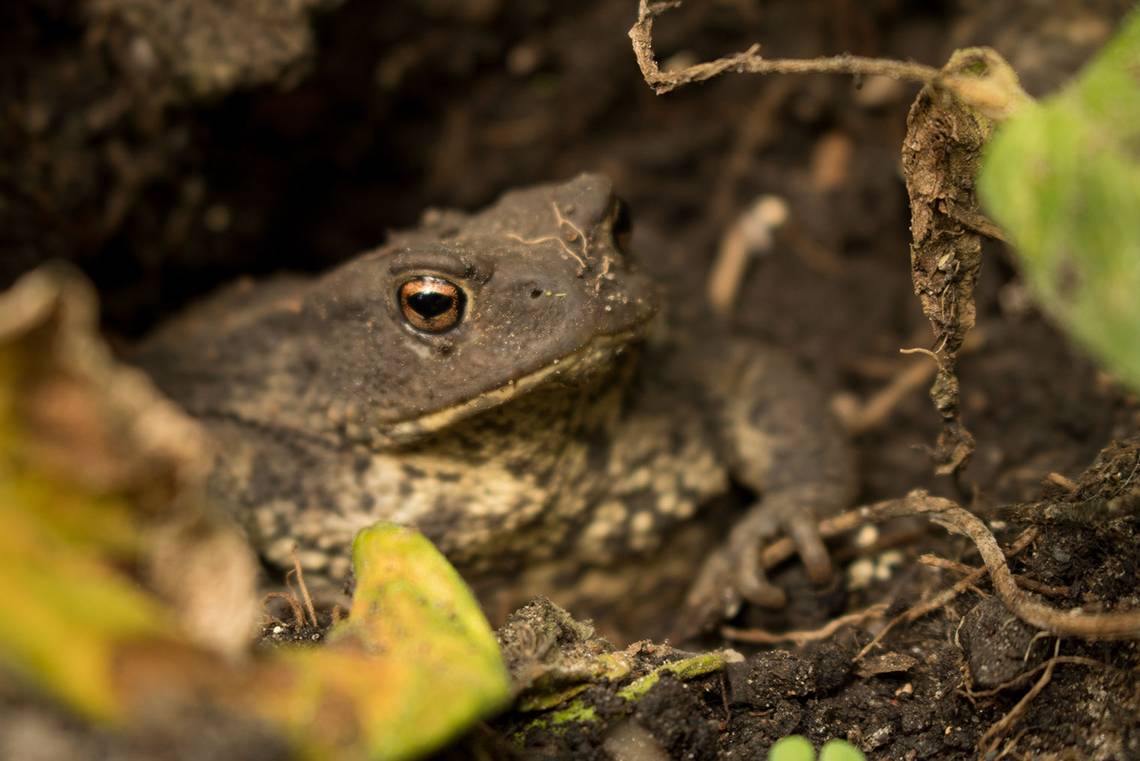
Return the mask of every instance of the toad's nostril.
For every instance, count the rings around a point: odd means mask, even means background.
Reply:
[[[530,291],[530,296],[533,300],[538,298],[543,294],[542,290],[536,288]]]

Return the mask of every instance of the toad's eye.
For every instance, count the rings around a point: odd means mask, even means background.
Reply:
[[[398,293],[399,304],[403,316],[412,327],[425,332],[442,333],[456,326],[462,319],[466,302],[466,296],[460,287],[445,279],[428,276],[419,276],[404,282],[400,287]]]

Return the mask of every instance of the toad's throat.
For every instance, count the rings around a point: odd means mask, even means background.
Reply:
[[[569,375],[585,367],[601,367],[611,360],[615,351],[629,343],[639,331],[625,331],[620,333],[596,336],[576,350],[548,363],[539,369],[487,391],[478,394],[467,400],[440,410],[394,423],[385,432],[386,436],[396,442],[408,441],[446,428],[454,423],[482,412],[502,405],[533,390],[547,382],[553,381],[558,375]]]

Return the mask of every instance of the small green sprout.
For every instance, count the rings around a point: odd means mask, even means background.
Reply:
[[[806,738],[798,735],[783,737],[770,748],[767,761],[816,761],[816,756],[814,748]],[[865,756],[854,746],[845,740],[833,739],[825,743],[818,757],[818,761],[865,761]]]

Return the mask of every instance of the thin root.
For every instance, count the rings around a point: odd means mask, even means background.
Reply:
[[[906,355],[915,354],[921,354],[927,356],[932,359],[941,367],[942,361],[938,353],[922,347],[914,347],[912,348],[903,348],[899,349],[899,353]]]
[[[295,629],[299,630],[305,627],[305,615],[300,602],[295,595],[290,593],[274,592],[268,592],[263,599],[263,606],[267,605],[270,600],[278,599],[287,603],[291,610],[293,617],[293,625]]]
[[[311,625],[315,628],[319,627],[318,619],[312,599],[304,578],[303,572],[295,546],[291,552],[291,557],[293,564],[293,569],[301,597],[304,603],[305,610],[308,614]]]
[[[551,242],[557,243],[567,255],[574,259],[579,265],[580,269],[580,273],[584,272],[588,269],[586,261],[578,254],[569,247],[565,240],[558,236],[544,236],[532,239],[526,239],[519,235],[514,233],[508,233],[506,237],[510,238],[526,245],[536,245]]]
[[[887,603],[878,603],[863,610],[837,617],[818,629],[812,630],[783,632],[777,633],[759,629],[742,629],[726,626],[720,628],[721,635],[727,639],[754,644],[776,644],[786,642],[792,642],[799,645],[809,642],[827,639],[844,626],[858,624],[869,619],[881,617],[889,607]]]
[[[562,214],[556,203],[551,203],[556,222],[559,227],[565,226],[569,228],[572,234],[571,241],[577,240],[581,242],[581,254],[573,250],[565,239],[559,236],[544,236],[532,239],[526,239],[516,233],[508,233],[506,237],[510,238],[526,245],[536,245],[551,242],[557,243],[565,253],[576,261],[579,266],[579,277],[589,269],[587,258],[589,254],[589,240],[583,230]]]
[[[1005,556],[993,535],[979,518],[948,499],[932,496],[922,490],[914,490],[902,499],[888,500],[860,508],[832,519],[833,523],[851,524],[853,513],[865,522],[878,522],[899,517],[920,515],[952,532],[966,536],[974,543],[991,578],[995,593],[1010,611],[1030,625],[1058,636],[1074,636],[1090,639],[1140,639],[1140,610],[1098,613],[1087,613],[1078,609],[1060,610],[1039,601],[1020,589],[1005,560]],[[982,568],[958,582],[975,583]],[[761,556],[769,558],[770,546]],[[1025,531],[1019,541],[1029,533]]]
[[[1070,493],[1075,493],[1080,489],[1079,484],[1060,473],[1055,472],[1051,472],[1047,475],[1045,480],[1065,490]]]
[[[1042,675],[1029,691],[1025,694],[1011,710],[987,729],[978,743],[978,747],[981,752],[982,757],[988,757],[995,752],[1002,738],[1007,731],[1026,711],[1029,705],[1036,697],[1050,682],[1056,666],[1059,661],[1058,656],[1060,645],[1060,638],[1055,643],[1053,658],[1046,662]]]
[[[790,73],[832,73],[856,75],[879,75],[925,83],[933,82],[940,72],[936,69],[917,63],[848,55],[841,55],[808,59],[765,59],[759,53],[760,45],[754,44],[745,51],[707,62],[700,63],[673,71],[662,71],[657,63],[653,49],[652,30],[655,17],[680,4],[676,1],[651,3],[647,0],[640,0],[637,20],[629,32],[636,60],[646,83],[659,95],[685,85],[708,80],[726,72],[763,74]]]
[[[1050,663],[1059,664],[1065,664],[1084,665],[1101,669],[1113,669],[1111,665],[1095,659],[1078,656],[1056,656],[1032,669],[1028,670],[1005,682],[987,690],[975,691],[967,689],[963,693],[972,699],[977,699],[991,697],[1009,689],[1021,686],[1035,675],[1048,667]]]
[[[919,557],[918,562],[928,566],[942,569],[965,575],[986,570],[933,555],[925,554]],[[1015,580],[1019,587],[1049,597],[1067,597],[1070,593],[1069,587],[1063,586],[1050,586],[1021,575],[1014,575]]]
[[[976,587],[976,583],[986,575],[987,568],[971,569],[962,579],[925,602],[921,602],[902,614],[897,620],[890,622],[889,627],[902,621],[913,621],[947,605],[955,598],[969,589],[982,597],[987,596]],[[1004,554],[1007,557],[1016,557],[1036,539],[1038,531],[1034,528],[1029,528],[1018,535]],[[882,640],[887,632],[883,631],[856,657],[856,661],[862,657],[876,644]]]
[[[873,395],[868,400],[845,415],[843,422],[850,435],[859,435],[875,429],[885,424],[899,404],[912,393],[927,385],[936,373],[939,366],[922,361],[915,361],[896,374],[887,385]],[[960,353],[963,356],[978,349],[984,343],[984,331],[976,329],[965,337]],[[901,354],[924,354],[939,362],[938,355],[923,348],[901,349]]]

